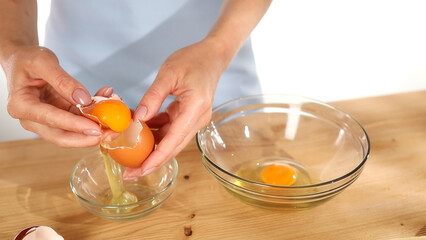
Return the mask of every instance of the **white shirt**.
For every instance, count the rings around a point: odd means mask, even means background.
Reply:
[[[203,39],[212,27],[218,16],[223,1],[215,0],[161,0],[157,1],[149,0],[53,0],[51,8],[51,12],[46,28],[46,38],[45,45],[58,55],[61,66],[70,74],[84,85],[93,95],[101,86],[110,86],[114,88],[114,92],[122,96],[124,101],[132,108],[136,107],[145,92],[154,80],[159,68],[166,58],[175,51]],[[256,72],[250,38],[245,43],[222,76],[217,88],[214,103],[216,105],[237,97],[260,93],[261,89]],[[169,98],[163,105],[163,109],[173,99]]]

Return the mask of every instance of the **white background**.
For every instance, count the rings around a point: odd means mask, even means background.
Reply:
[[[259,25],[253,33],[253,45],[259,74],[264,92],[271,93],[297,94],[325,101],[341,100],[426,89],[426,0],[359,0],[355,1],[329,0],[301,0],[295,1],[275,0]],[[0,132],[0,141],[21,139],[35,136],[21,128],[17,120],[10,118],[6,110],[7,91],[4,76],[0,71]],[[50,0],[39,0],[39,31],[41,43],[43,41],[44,25],[48,15]]]

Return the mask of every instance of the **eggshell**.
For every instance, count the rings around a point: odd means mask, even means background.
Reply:
[[[64,238],[58,234],[57,235],[56,231],[51,228],[47,226],[31,226],[21,231],[14,239],[17,240],[64,240]]]
[[[149,127],[143,122],[137,121],[139,122],[134,122],[123,132],[122,132],[118,138],[110,142],[105,142],[101,143],[101,148],[103,152],[107,152],[111,158],[112,158],[121,165],[128,167],[135,168],[140,166],[153,150],[155,145],[154,138],[153,134]]]

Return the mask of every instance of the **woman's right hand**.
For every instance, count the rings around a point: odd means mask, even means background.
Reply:
[[[88,91],[78,81],[74,79],[61,68],[58,60],[55,54],[47,48],[36,46],[16,46],[11,49],[11,54],[1,63],[6,74],[8,89],[8,97],[7,110],[12,117],[18,119],[23,128],[37,134],[46,140],[62,147],[84,147],[93,146],[99,144],[102,132],[100,126],[94,122],[80,115],[76,107],[77,104],[86,105],[91,103],[91,97]],[[103,88],[96,93],[99,95],[108,95],[112,93],[112,88]]]

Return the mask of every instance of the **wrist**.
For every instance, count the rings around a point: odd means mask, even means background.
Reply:
[[[37,1],[26,1],[20,0],[18,1],[4,1],[1,3],[0,14],[0,62],[2,63],[11,57],[18,48],[22,46],[38,46],[37,17]]]
[[[18,50],[20,47],[34,45],[38,45],[36,44],[32,44],[28,41],[16,40],[7,39],[7,40],[0,41],[0,63],[3,67],[5,65]]]
[[[221,64],[222,71],[224,71],[232,60],[238,51],[241,45],[239,42],[231,41],[233,40],[222,36],[213,34],[209,34],[203,41],[210,45],[209,48],[213,50],[212,52],[217,55],[216,56],[216,57]]]

